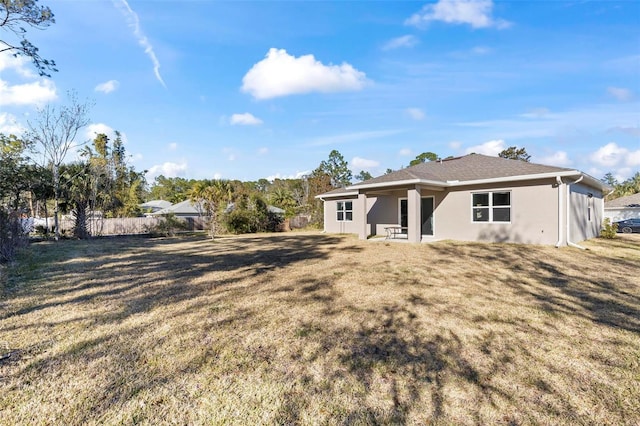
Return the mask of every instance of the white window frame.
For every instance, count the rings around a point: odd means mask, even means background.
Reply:
[[[489,223],[502,224],[510,224],[512,216],[512,190],[493,190],[491,191],[476,191],[471,193],[471,222],[477,224],[485,224]],[[509,205],[505,205],[493,206],[493,193],[509,193]],[[508,208],[510,221],[494,221],[494,208]],[[488,194],[489,202],[487,206],[475,206],[473,202],[474,195],[478,195],[479,194]],[[489,213],[489,221],[483,221],[475,220],[474,211],[476,209],[487,209]]]
[[[345,200],[341,201],[336,201],[336,222],[353,222],[353,200]],[[351,209],[347,209],[347,203],[351,203]],[[351,213],[351,218],[347,220],[347,213]],[[342,219],[339,218],[342,213]]]

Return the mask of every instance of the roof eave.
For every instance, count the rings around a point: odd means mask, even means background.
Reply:
[[[342,192],[333,194],[326,193],[317,195],[313,198],[319,199],[332,198],[339,198],[347,196],[356,196],[358,195],[358,191],[350,191],[346,192]]]
[[[410,179],[406,180],[394,181],[367,184],[363,184],[352,186],[347,187],[347,189],[354,190],[358,191],[362,189],[375,189],[392,187],[397,186],[413,185],[422,184],[437,186],[447,186],[441,181],[435,181],[420,179]]]
[[[466,186],[499,183],[506,182],[521,181],[545,179],[560,177],[569,177],[582,175],[581,171],[573,170],[568,170],[566,171],[550,172],[534,174],[520,175],[483,179],[464,181],[447,181],[448,187]]]
[[[561,177],[578,177],[583,176],[583,180],[587,183],[602,190],[611,190],[612,188],[604,183],[578,170],[563,170],[559,171],[522,175],[463,181],[437,181],[422,179],[409,179],[377,183],[353,185],[346,188],[351,191],[330,195],[322,194],[315,197],[320,199],[329,198],[337,198],[347,196],[356,196],[360,190],[388,188],[392,187],[412,185],[426,185],[444,188],[450,187],[471,186],[519,181],[537,180]]]

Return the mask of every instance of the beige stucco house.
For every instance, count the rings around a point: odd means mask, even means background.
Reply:
[[[324,231],[330,233],[355,233],[362,239],[377,235],[392,238],[404,238],[411,242],[425,242],[444,239],[470,241],[514,242],[562,246],[571,245],[599,235],[604,215],[603,194],[612,189],[602,182],[580,171],[476,154],[425,163],[403,169],[353,185],[317,196],[324,201]]]

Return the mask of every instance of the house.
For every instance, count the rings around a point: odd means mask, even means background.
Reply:
[[[330,233],[355,233],[362,239],[377,235],[404,238],[411,242],[442,240],[513,242],[552,245],[574,245],[578,242],[599,235],[603,218],[603,193],[612,189],[602,182],[577,170],[550,166],[476,154],[423,163],[317,196],[324,201],[324,230]]]
[[[609,201],[605,202],[604,207],[604,216],[613,222],[633,218],[640,218],[640,193],[638,193],[633,195],[622,197]]]
[[[171,202],[163,200],[153,200],[140,204],[139,207],[145,212],[153,213],[169,207],[173,204]]]
[[[199,217],[205,215],[205,210],[203,206],[199,203],[190,200],[186,200],[179,203],[174,204],[160,210],[151,213],[152,216],[161,216],[167,214],[173,214],[177,217]]]

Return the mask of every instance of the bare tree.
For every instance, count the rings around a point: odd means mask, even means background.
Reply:
[[[69,105],[57,107],[49,104],[38,110],[37,116],[34,121],[28,121],[28,138],[38,146],[42,148],[42,153],[47,164],[52,170],[53,178],[54,198],[55,202],[54,207],[55,238],[59,240],[59,223],[60,167],[69,151],[73,146],[79,130],[89,124],[88,112],[92,106],[89,102],[79,103],[75,94],[70,92],[69,96],[70,100]]]

